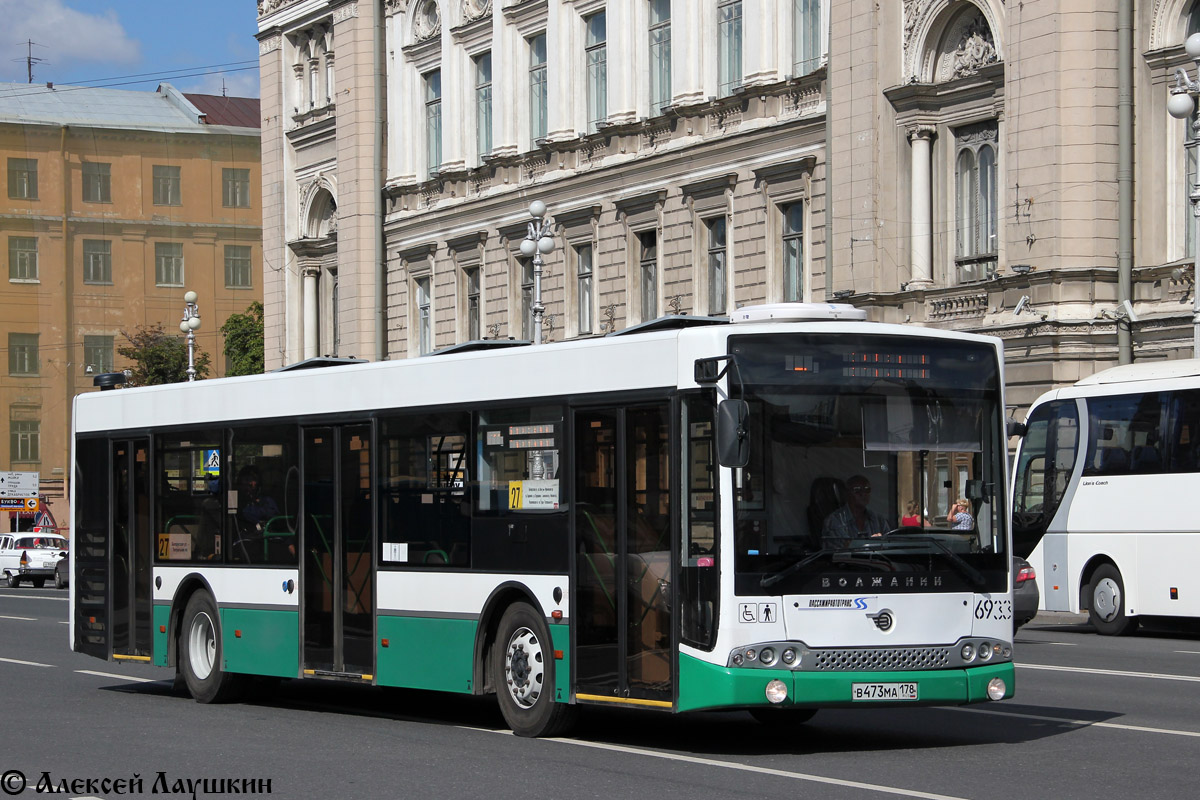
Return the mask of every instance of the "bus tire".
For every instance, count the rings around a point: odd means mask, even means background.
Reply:
[[[240,694],[245,681],[243,676],[227,673],[222,668],[222,651],[220,621],[215,602],[207,591],[197,591],[189,599],[184,612],[179,641],[179,666],[189,693],[199,703],[217,703],[235,700]]]
[[[528,603],[518,602],[508,607],[502,615],[493,652],[493,679],[501,712],[515,735],[527,737],[554,736],[565,732],[574,720],[575,706],[554,701],[556,664],[549,632],[543,618]]]
[[[1105,635],[1119,636],[1133,632],[1137,628],[1138,620],[1134,617],[1127,616],[1125,612],[1125,596],[1123,580],[1119,570],[1111,564],[1102,564],[1093,574],[1090,585],[1091,597],[1089,605],[1089,617],[1091,623],[1098,633]]]
[[[812,719],[818,711],[813,708],[798,708],[794,707],[784,708],[773,706],[769,707],[757,707],[749,709],[750,715],[759,723],[772,728],[787,727],[804,724]]]

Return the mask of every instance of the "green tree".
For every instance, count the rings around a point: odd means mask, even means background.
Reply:
[[[118,354],[132,361],[131,374],[126,386],[145,386],[187,381],[188,364],[186,336],[167,333],[161,325],[139,326],[133,332],[121,331],[122,336],[127,340],[127,344],[117,348]],[[209,372],[210,356],[197,348],[194,357],[194,363],[197,379],[207,377]]]
[[[261,302],[255,301],[241,314],[231,314],[219,330],[225,337],[224,351],[228,376],[259,374],[264,373],[264,310]]]

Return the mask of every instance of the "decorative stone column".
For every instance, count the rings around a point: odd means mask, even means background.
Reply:
[[[319,348],[319,338],[318,283],[320,272],[320,266],[309,265],[302,268],[303,286],[303,330],[304,344],[303,359],[317,357]]]
[[[932,286],[932,200],[931,194],[932,172],[932,141],[936,133],[936,128],[929,125],[917,125],[908,130],[911,147],[911,268],[908,289],[925,289]]]

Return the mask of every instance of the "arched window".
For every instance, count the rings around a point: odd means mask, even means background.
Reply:
[[[997,263],[998,238],[997,201],[996,179],[997,175],[996,150],[998,135],[996,122],[984,122],[955,131],[957,152],[955,178],[956,240],[955,262],[957,283],[963,283],[986,280],[994,276]]]

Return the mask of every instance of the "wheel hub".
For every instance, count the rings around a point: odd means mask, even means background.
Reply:
[[[505,654],[505,678],[510,696],[520,707],[527,708],[533,706],[537,701],[542,691],[541,647],[536,635],[527,628],[521,628],[514,633]]]
[[[1121,601],[1120,588],[1112,579],[1106,578],[1098,582],[1094,591],[1093,604],[1098,615],[1106,622],[1110,621],[1116,617]]]

